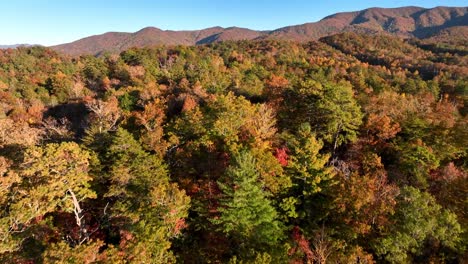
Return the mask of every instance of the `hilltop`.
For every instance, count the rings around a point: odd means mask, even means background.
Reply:
[[[200,30],[182,31],[163,30],[155,27],[147,27],[133,33],[117,32],[110,32],[85,38],[69,43],[50,47],[55,50],[72,55],[87,54],[95,55],[105,51],[114,52],[120,52],[132,47],[143,47],[159,45],[198,45],[230,40],[249,40],[268,39],[291,40],[304,42],[339,33],[346,32],[373,34],[389,34],[406,38],[414,37],[423,39],[461,31],[465,32],[468,25],[468,7],[437,7],[429,9],[411,6],[398,8],[371,8],[359,11],[339,13],[328,16],[317,22],[295,25],[267,31],[259,31],[246,28],[232,27],[227,28],[215,27]]]

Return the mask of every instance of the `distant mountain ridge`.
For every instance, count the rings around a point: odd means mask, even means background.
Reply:
[[[468,7],[437,7],[428,9],[414,6],[397,8],[371,8],[360,11],[339,13],[328,16],[317,22],[285,27],[269,31],[258,31],[245,28],[231,27],[227,28],[215,27],[200,30],[182,31],[163,30],[152,27],[142,29],[134,33],[112,32],[88,37],[69,43],[50,47],[56,50],[73,55],[84,54],[98,54],[105,51],[114,52],[119,52],[132,47],[140,47],[160,45],[198,45],[230,40],[280,39],[282,40],[307,41],[342,32],[353,32],[373,34],[383,33],[406,37],[427,38],[438,34],[443,31],[448,32],[456,30],[466,31],[465,27],[468,27]]]
[[[230,27],[231,28],[214,27],[201,30],[187,31],[179,31],[163,30],[153,27],[146,27],[134,33],[112,32],[105,33],[101,35],[90,36],[71,43],[54,46],[50,48],[66,53],[75,55],[80,54],[97,54],[104,51],[119,52],[132,47],[139,47],[159,45],[194,45],[207,44],[227,40],[232,40],[255,39],[267,33],[267,31],[257,31],[244,28]]]
[[[12,48],[25,47],[36,46],[38,45],[24,44],[14,44],[12,45],[0,45],[0,49],[7,49]]]

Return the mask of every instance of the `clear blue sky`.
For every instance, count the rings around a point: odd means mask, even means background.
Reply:
[[[316,21],[328,15],[338,12],[359,10],[371,7],[396,7],[413,5],[425,7],[446,6],[468,6],[468,0],[361,0],[328,0],[324,1],[316,0],[210,0],[189,1],[185,0],[0,0],[1,7],[0,24],[0,44],[14,44],[23,43],[49,45],[70,42],[86,36],[105,33],[111,31],[133,32],[145,27],[150,26],[172,30],[187,30],[200,29],[218,25],[224,27],[235,26],[263,30],[279,28],[284,26]]]

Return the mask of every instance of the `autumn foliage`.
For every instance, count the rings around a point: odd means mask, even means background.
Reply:
[[[386,36],[372,36],[347,33],[328,37],[315,42],[299,43],[267,40],[228,42],[207,45],[133,48],[118,54],[71,57],[40,47],[0,50],[0,263],[381,263],[461,263],[466,259],[467,193],[467,67],[466,48],[446,43],[444,47]]]

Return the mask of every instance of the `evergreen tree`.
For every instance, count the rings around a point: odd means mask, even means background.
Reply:
[[[234,164],[229,167],[225,175],[218,183],[222,191],[224,196],[220,202],[219,211],[220,217],[211,221],[220,226],[222,232],[227,233],[239,247],[239,255],[250,255],[249,251],[254,250],[259,250],[259,251],[271,249],[283,239],[283,228],[281,224],[277,219],[277,213],[258,182],[259,175],[256,169],[255,159],[249,152],[245,151],[234,157]]]
[[[313,118],[313,125],[319,129],[319,134],[328,142],[333,144],[333,149],[335,149],[342,144],[353,141],[357,138],[357,131],[362,122],[362,114],[359,106],[353,96],[353,91],[351,86],[348,83],[342,82],[335,85],[327,84],[323,85],[323,91],[317,104],[316,113]]]
[[[333,176],[333,171],[331,167],[327,167],[327,162],[329,161],[330,155],[319,153],[323,146],[322,141],[316,139],[315,135],[311,130],[311,126],[307,123],[302,123],[295,136],[287,135],[285,136],[291,153],[287,167],[287,171],[294,180],[296,188],[301,189],[298,195],[310,195],[322,191],[322,186],[326,185],[327,181],[330,181]]]

